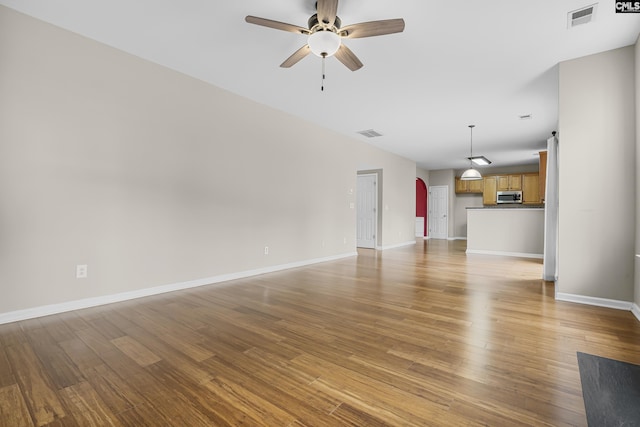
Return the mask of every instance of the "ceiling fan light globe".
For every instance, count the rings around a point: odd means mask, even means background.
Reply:
[[[475,169],[471,168],[465,170],[462,175],[460,179],[463,180],[478,180],[482,179],[482,174],[481,176],[480,172]]]
[[[321,30],[315,32],[309,36],[308,41],[309,48],[316,56],[323,57],[328,57],[334,55],[341,45],[341,37],[332,31],[325,30]]]

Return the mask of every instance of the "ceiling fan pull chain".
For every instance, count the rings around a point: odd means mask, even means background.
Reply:
[[[325,66],[326,54],[323,54],[322,57],[322,76],[321,91],[324,91],[325,70]]]

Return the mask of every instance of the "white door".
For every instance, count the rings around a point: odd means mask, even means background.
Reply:
[[[357,175],[357,247],[366,248],[376,248],[377,215],[377,174]]]
[[[429,186],[429,208],[428,213],[429,237],[433,239],[448,239],[448,186]]]

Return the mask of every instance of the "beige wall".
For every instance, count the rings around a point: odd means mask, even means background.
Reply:
[[[455,194],[454,209],[454,225],[453,238],[459,238],[463,239],[468,237],[468,207],[483,207],[483,196],[480,194]]]
[[[559,243],[557,292],[561,293],[632,302],[634,285],[635,190],[635,125],[634,46],[623,48],[560,63],[559,101]]]
[[[429,180],[430,172],[428,171],[417,167],[416,170],[416,177],[422,179],[425,183],[428,188],[429,185]]]
[[[350,254],[355,252],[355,195],[357,170],[383,169],[382,246],[392,246],[413,240],[415,205],[415,163],[381,151],[365,143],[329,131],[183,75],[17,13],[0,6],[0,282],[0,314],[30,308],[135,291],[165,285]],[[77,264],[88,264],[88,279],[74,278]]]

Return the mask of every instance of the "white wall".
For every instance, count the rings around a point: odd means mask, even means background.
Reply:
[[[355,202],[356,174],[359,169],[382,169],[384,176],[381,246],[392,246],[414,240],[415,192],[415,163],[253,102],[181,74],[25,16],[0,6],[0,261],[0,314],[46,305],[136,291],[142,289],[308,261],[347,255],[355,252],[355,212],[349,204]],[[75,279],[75,266],[87,263],[89,278]]]
[[[632,302],[634,285],[635,199],[635,147],[636,131],[635,127],[634,46],[623,48],[560,63],[559,102],[559,243],[557,292],[560,293]]]

